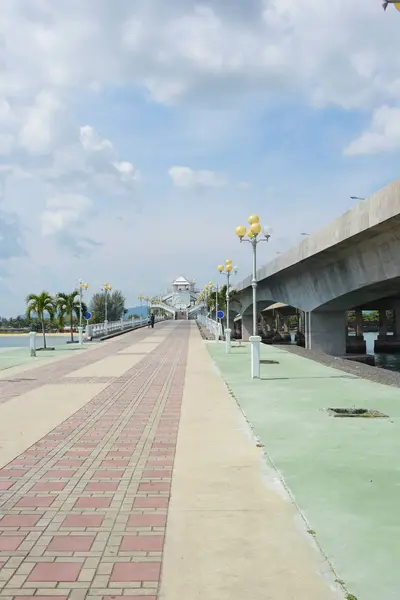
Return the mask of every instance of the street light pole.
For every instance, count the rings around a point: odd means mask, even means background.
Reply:
[[[217,267],[218,271],[225,274],[227,278],[226,296],[226,318],[227,326],[225,332],[226,354],[231,354],[231,340],[230,317],[230,278],[232,271],[236,274],[237,268],[233,268],[232,264],[232,260],[227,259],[224,265],[222,264]]]
[[[261,338],[258,334],[257,303],[257,247],[260,242],[265,241],[269,241],[272,231],[268,228],[262,228],[259,222],[259,217],[256,215],[252,215],[247,219],[250,225],[249,230],[244,226],[240,226],[236,228],[236,234],[239,238],[241,242],[246,241],[252,245],[253,260],[252,277],[252,291],[253,313],[253,334],[249,339],[251,347],[251,375],[252,379],[260,379],[260,352]],[[262,238],[258,237],[261,233],[265,236]],[[245,237],[247,232],[247,239]]]
[[[112,290],[112,286],[110,284],[106,283],[105,282],[102,289],[105,293],[105,316],[104,325],[105,333],[107,336],[108,330],[108,292]]]
[[[83,294],[83,290],[87,290],[89,286],[89,285],[81,280],[79,280],[79,286],[78,290],[79,296],[79,325],[78,329],[79,343],[81,345],[83,345],[83,327],[82,323],[83,319],[82,308]]]

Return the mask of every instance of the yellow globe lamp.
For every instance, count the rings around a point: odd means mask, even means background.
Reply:
[[[254,238],[254,234],[250,228],[249,229],[247,233],[247,234],[250,239]]]
[[[398,2],[394,4],[395,8],[400,12],[400,2]]]
[[[227,259],[225,262],[226,265],[232,264],[232,260],[231,259]]]
[[[209,282],[209,284],[208,284],[210,288],[210,290],[213,286],[213,282]]]
[[[254,215],[250,215],[248,219],[248,223],[251,225],[257,223],[259,223],[259,217],[257,215],[253,214]]]
[[[242,226],[238,226],[235,231],[237,236],[242,239],[246,234],[246,227],[241,225]]]
[[[218,265],[217,270],[221,273],[223,272],[225,267],[223,266],[225,265],[220,265],[222,264]]]
[[[225,269],[227,273],[230,273],[232,270],[233,269],[232,264],[227,264],[229,265],[226,265]]]
[[[262,228],[259,222],[258,222],[251,224],[250,229],[255,236],[256,236],[260,233]]]

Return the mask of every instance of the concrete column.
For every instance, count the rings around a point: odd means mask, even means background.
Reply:
[[[386,309],[379,309],[379,337],[386,337],[387,335],[387,318]]]
[[[252,315],[251,313],[246,315],[242,315],[242,341],[247,342],[249,341],[249,339],[253,334],[253,324]]]
[[[392,305],[394,313],[393,334],[395,336],[399,338],[400,338],[400,301],[393,301]]]
[[[298,318],[298,332],[305,334],[305,315],[304,311],[299,311]]]
[[[289,318],[286,314],[283,318],[283,330],[286,334],[287,333],[289,332],[289,328],[288,321]]]
[[[362,314],[362,310],[358,307],[355,311],[355,332],[357,336],[363,336],[363,327]]]
[[[312,350],[321,351],[327,354],[338,356],[344,356],[346,353],[346,331],[347,327],[346,318],[346,311],[324,312],[312,311],[306,315],[306,347]]]

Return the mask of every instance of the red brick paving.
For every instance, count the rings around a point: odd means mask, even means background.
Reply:
[[[138,535],[134,536],[127,536],[123,537],[122,542],[120,547],[120,551],[127,552],[131,551],[152,552],[161,552],[163,547],[164,537],[152,535],[153,536]]]
[[[161,562],[121,562],[114,565],[111,575],[110,580],[112,582],[159,581],[161,566]]]
[[[28,582],[74,582],[77,580],[82,567],[82,563],[72,562],[63,562],[59,563],[51,562],[41,562],[36,564],[27,579]]]
[[[51,551],[58,552],[89,552],[95,540],[95,536],[69,535],[64,536],[55,536],[47,547],[47,552]],[[0,541],[1,543],[1,536]]]
[[[180,323],[167,339],[121,377],[110,381],[109,385],[89,403],[0,471],[0,545],[0,563],[4,564],[0,577],[0,598],[19,600],[52,600],[53,596],[47,594],[57,590],[56,600],[82,600],[87,597],[91,600],[156,600],[158,596],[164,538],[171,484],[172,471],[179,421],[188,343],[188,323]],[[131,345],[139,332],[135,332],[119,342],[79,357],[81,362],[70,359],[55,366],[32,370],[33,383],[57,383],[65,374]],[[9,397],[17,394],[9,386]]]

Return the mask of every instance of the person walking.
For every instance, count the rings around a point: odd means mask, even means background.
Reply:
[[[155,316],[153,313],[151,316],[151,328],[154,328],[155,320]]]
[[[149,328],[151,327],[151,323],[152,315],[149,315],[148,318],[148,328]]]

